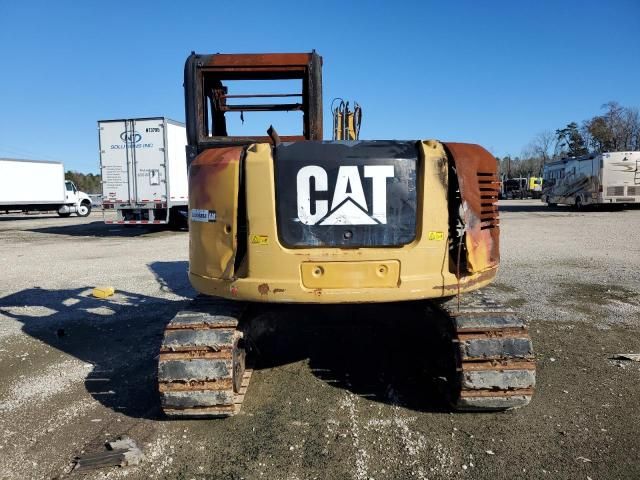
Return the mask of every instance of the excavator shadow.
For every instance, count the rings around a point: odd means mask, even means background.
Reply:
[[[442,338],[442,318],[431,313],[424,302],[399,302],[395,303],[346,305],[318,305],[250,304],[246,312],[251,363],[255,369],[270,368],[307,359],[313,374],[335,387],[347,390],[372,400],[418,410],[435,411],[451,411],[444,396],[447,385],[444,379],[450,377],[454,368],[449,337]],[[153,262],[150,267],[162,289],[183,296],[196,296],[187,278],[188,262]]]
[[[41,219],[55,219],[60,217],[57,213],[46,213],[30,214],[10,212],[6,213],[6,212],[0,209],[0,222],[7,221],[5,222],[24,221],[31,221]]]
[[[145,235],[171,234],[171,229],[165,225],[110,225],[100,221],[95,221],[88,223],[67,224],[56,226],[52,226],[29,229],[32,232],[74,237],[116,238],[121,237],[125,238],[147,236]]]
[[[440,373],[433,368],[440,362],[434,356],[437,349],[435,333],[418,302],[385,305],[313,306],[270,306],[256,315],[251,326],[257,332],[251,345],[256,369],[267,368],[307,359],[312,373],[337,388],[345,389],[372,400],[419,410],[446,411],[439,388]],[[165,326],[178,311],[187,305],[189,301],[172,301],[123,291],[103,300],[91,297],[88,288],[52,290],[31,288],[0,298],[0,314],[22,323],[22,332],[90,365],[84,382],[86,390],[104,406],[132,417],[158,418],[160,413],[156,382],[157,356]]]
[[[162,291],[189,298],[195,297],[198,293],[192,287],[188,278],[188,261],[157,261],[149,264],[149,268],[154,275]]]
[[[333,305],[255,305],[250,309],[249,346],[252,350],[255,369],[269,368],[306,359],[313,374],[336,388],[344,389],[370,400],[422,411],[450,411],[445,397],[446,381],[453,368],[453,357],[447,343],[438,327],[438,319],[430,315],[424,302],[404,302],[387,304]]]
[[[444,373],[449,366],[443,366],[442,341],[422,302],[405,302],[391,304],[336,305],[301,305],[253,304],[248,310],[253,366],[259,370],[307,359],[312,374],[335,387],[348,390],[371,400],[418,410],[447,411],[441,390]],[[186,307],[194,294],[186,275],[186,262],[154,262],[149,266],[163,291],[183,299],[174,300],[121,291],[106,299],[93,298],[89,288],[51,290],[39,288],[29,288],[0,298],[0,315],[20,322],[24,333],[87,364],[86,390],[105,407],[132,417],[158,419],[161,413],[157,391],[157,358],[165,327],[178,311]]]
[[[87,364],[87,375],[84,381],[85,388],[95,399],[108,408],[132,417],[157,418],[160,412],[156,383],[157,357],[165,326],[171,319],[189,301],[174,301],[121,291],[106,299],[98,299],[91,296],[91,290],[83,288],[54,290],[31,288],[0,298],[0,315],[22,322],[22,331],[32,337]]]

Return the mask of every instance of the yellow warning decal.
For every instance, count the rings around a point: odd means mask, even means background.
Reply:
[[[429,231],[428,236],[428,240],[433,241],[440,241],[444,240],[444,232],[434,231]]]
[[[268,245],[268,236],[266,235],[252,235],[251,238],[251,244],[264,245]]]

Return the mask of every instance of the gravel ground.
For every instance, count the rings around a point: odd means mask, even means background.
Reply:
[[[0,478],[66,478],[70,473],[75,455],[103,450],[104,442],[126,434],[140,445],[145,456],[141,465],[71,475],[84,478],[183,479],[326,479],[466,478],[473,479],[551,478],[590,479],[640,478],[640,440],[638,433],[640,363],[608,359],[614,353],[640,351],[640,210],[575,212],[566,208],[548,209],[536,201],[502,201],[502,267],[492,291],[528,319],[538,356],[538,390],[530,407],[501,414],[450,414],[437,394],[437,380],[428,375],[429,350],[422,340],[430,335],[419,303],[353,307],[280,307],[265,320],[272,335],[267,334],[241,415],[223,421],[165,421],[160,418],[154,387],[155,357],[165,323],[195,294],[186,278],[188,234],[157,229],[106,226],[97,213],[85,219],[40,215],[0,217]],[[104,301],[89,297],[91,286],[114,285],[118,294]]]

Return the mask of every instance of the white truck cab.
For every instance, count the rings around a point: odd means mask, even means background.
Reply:
[[[71,213],[75,213],[81,217],[86,217],[91,213],[92,203],[90,198],[86,193],[79,191],[73,182],[69,180],[65,180],[65,203],[59,207],[58,212],[59,216],[64,217],[68,217]]]

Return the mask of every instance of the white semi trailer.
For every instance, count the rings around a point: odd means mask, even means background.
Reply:
[[[574,205],[578,208],[588,205],[611,204],[640,204],[640,152],[628,151],[630,152],[609,152],[590,156],[566,158],[545,164],[542,194],[542,201],[551,206],[558,204]]]
[[[161,224],[186,225],[188,198],[186,155],[186,132],[184,124],[162,117],[146,118],[106,120],[98,121],[100,153],[100,163],[102,178],[102,200],[105,223],[132,224]]]
[[[85,218],[90,214],[92,203],[87,194],[78,190],[73,182],[65,180],[63,163],[59,162],[4,158],[0,158],[0,212],[19,211],[56,211],[60,217],[67,217],[74,213]]]

